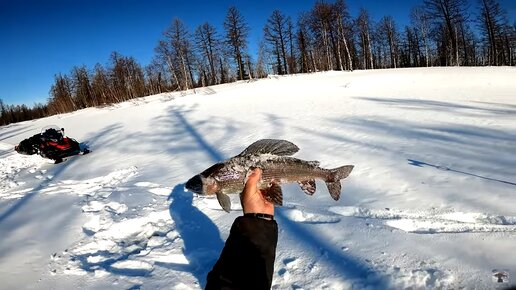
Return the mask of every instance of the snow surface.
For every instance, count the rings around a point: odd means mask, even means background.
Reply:
[[[355,170],[344,182],[340,202],[333,201],[322,183],[314,196],[306,196],[295,184],[284,186],[284,207],[275,209],[280,232],[272,289],[348,289],[495,288],[509,284],[493,282],[493,275],[502,270],[509,274],[509,283],[516,283],[516,68],[441,68],[335,72],[279,77],[152,96],[102,108],[96,108],[0,127],[0,289],[197,289],[205,286],[205,277],[218,257],[233,221],[242,212],[234,195],[232,213],[224,213],[215,199],[192,195],[184,190],[185,180],[216,162],[235,155],[260,138],[280,138],[295,142],[301,149],[296,158],[321,161],[321,166],[330,168],[353,163]],[[67,134],[93,149],[91,154],[75,157],[56,165],[38,156],[22,156],[12,151],[15,144],[52,124],[65,127]]]

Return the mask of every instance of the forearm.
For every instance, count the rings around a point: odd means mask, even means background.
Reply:
[[[278,234],[277,223],[273,220],[268,220],[252,217],[238,217],[234,222],[223,250],[219,259],[208,276],[206,289],[218,289],[225,287],[236,289],[269,289],[271,286],[274,267],[275,256]]]

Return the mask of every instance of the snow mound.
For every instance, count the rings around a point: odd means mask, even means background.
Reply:
[[[90,221],[83,225],[83,229],[91,233],[91,237],[87,237],[58,256],[60,257],[51,264],[52,271],[59,273],[59,269],[73,270],[77,272],[81,270],[91,273],[100,270],[118,274],[133,276],[145,276],[153,270],[153,257],[145,258],[147,254],[169,242],[167,235],[171,230],[173,223],[170,218],[168,211],[152,212],[147,216],[124,220],[116,222],[108,218],[95,215]],[[60,273],[66,274],[64,271]]]
[[[168,187],[162,187],[161,185],[149,182],[138,182],[133,185],[135,186],[144,188],[148,188],[147,189],[149,192],[159,196],[169,196],[172,188]]]
[[[39,191],[48,195],[56,194],[75,194],[81,196],[88,196],[93,197],[98,195],[105,198],[109,196],[115,187],[119,184],[125,182],[138,173],[137,167],[129,167],[131,168],[117,170],[105,176],[103,176],[85,180],[65,180],[55,183],[51,183]]]
[[[29,156],[18,154],[13,150],[12,146],[4,143],[0,143],[0,168],[0,199],[11,199],[20,197],[29,190],[24,190],[13,192],[7,192],[10,190],[25,184],[25,182],[18,179],[18,177],[22,171],[26,171],[28,173],[34,173],[43,165],[47,163],[47,161],[36,155]]]
[[[429,266],[425,266],[421,268],[411,269],[405,269],[393,266],[384,270],[385,274],[389,276],[391,281],[389,286],[393,289],[448,289],[456,287],[456,280],[450,271],[443,271],[437,268],[433,268]]]
[[[282,209],[285,216],[293,221],[304,223],[336,223],[340,221],[340,217],[333,215],[326,215],[318,213],[312,213],[308,211],[310,210],[304,209],[300,209],[293,207]]]
[[[383,220],[385,225],[408,232],[419,233],[452,233],[475,232],[516,232],[516,217],[512,216],[493,215],[485,213],[474,213],[456,212],[449,208],[443,209],[435,209],[415,211],[406,211],[388,208],[384,209],[371,209],[362,207],[348,206],[335,206],[329,208],[330,211],[346,217],[353,217]]]

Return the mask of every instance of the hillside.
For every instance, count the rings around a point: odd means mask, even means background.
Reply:
[[[343,181],[343,192],[338,203],[332,200],[322,183],[314,196],[306,196],[295,183],[283,187],[285,207],[275,209],[280,230],[273,285],[273,289],[377,289],[410,287],[437,288],[496,288],[492,274],[505,270],[516,285],[516,96],[516,68],[489,68],[429,68],[320,73],[270,78],[152,96],[103,108],[91,108],[71,113],[0,127],[0,271],[1,289],[197,289],[204,286],[206,274],[218,257],[233,221],[241,212],[235,195],[231,214],[223,212],[216,199],[195,196],[183,188],[186,180],[216,162],[236,155],[253,142],[262,138],[287,139],[302,148],[295,157],[320,161],[322,167],[331,168],[352,163],[356,166],[349,178]],[[88,146],[93,152],[56,165],[38,156],[22,156],[13,151],[14,145],[52,124],[64,127],[68,135]]]

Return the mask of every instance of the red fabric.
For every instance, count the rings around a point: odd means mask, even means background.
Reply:
[[[47,145],[50,146],[54,147],[58,149],[63,150],[69,149],[72,145],[72,144],[71,140],[67,137],[64,137],[60,143],[56,142],[52,142],[52,141],[47,142]]]

